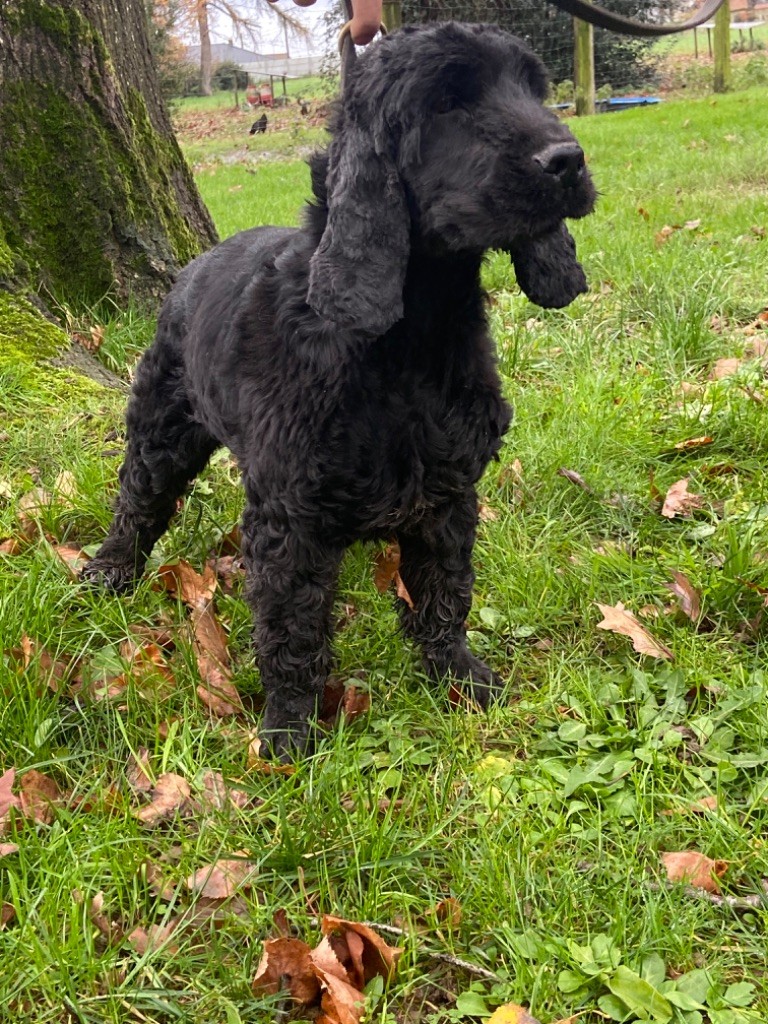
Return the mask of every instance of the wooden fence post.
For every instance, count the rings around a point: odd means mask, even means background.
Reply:
[[[714,41],[714,82],[713,87],[715,93],[724,93],[730,88],[731,78],[731,57],[730,8],[729,0],[725,1],[715,14]]]
[[[574,17],[574,75],[576,115],[580,116],[595,113],[594,59],[593,30],[592,25]]]
[[[388,32],[390,32],[402,26],[402,17],[401,0],[384,0],[382,7],[382,20],[384,25]]]

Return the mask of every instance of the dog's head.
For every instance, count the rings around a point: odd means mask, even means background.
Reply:
[[[503,249],[511,253],[520,286],[533,301],[545,306],[565,306],[587,287],[565,219],[583,217],[594,209],[595,193],[582,152],[569,130],[543,105],[548,81],[542,64],[520,40],[495,27],[448,23],[424,28],[405,28],[371,47],[349,71],[343,101],[338,107],[328,158],[326,227],[310,266],[309,304],[324,318],[340,326],[380,335],[403,315],[402,287],[412,245],[438,256]]]

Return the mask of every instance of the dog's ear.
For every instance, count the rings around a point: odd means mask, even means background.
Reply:
[[[348,121],[336,135],[330,147],[327,180],[327,223],[320,242],[310,261],[308,304],[324,319],[342,329],[358,330],[378,336],[403,316],[403,288],[409,252],[410,223],[404,190],[393,159],[374,143],[374,134]]]
[[[534,238],[520,240],[510,251],[518,283],[527,297],[540,306],[547,308],[560,308],[566,306],[580,294],[587,291],[587,282],[583,269],[577,259],[575,241],[562,222],[553,232]]]

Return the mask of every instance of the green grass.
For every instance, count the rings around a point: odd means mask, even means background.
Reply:
[[[708,380],[716,359],[741,355],[751,337],[742,332],[768,302],[768,90],[755,91],[574,122],[602,194],[597,214],[573,227],[592,290],[565,311],[542,311],[521,297],[505,257],[490,257],[486,271],[504,386],[517,412],[499,464],[489,470],[479,490],[497,518],[481,524],[476,554],[477,585],[470,623],[472,646],[510,680],[506,701],[486,716],[446,709],[443,693],[429,688],[397,630],[390,602],[373,588],[370,550],[356,547],[344,563],[338,598],[357,610],[337,637],[338,672],[370,689],[371,714],[335,730],[289,779],[247,770],[247,729],[259,719],[211,720],[195,694],[198,678],[181,607],[152,587],[151,572],[133,596],[118,599],[88,592],[71,580],[42,535],[92,548],[103,535],[116,482],[122,397],[108,393],[87,405],[43,391],[23,365],[0,376],[0,537],[16,531],[18,498],[38,481],[49,488],[64,469],[75,475],[77,492],[40,513],[39,536],[19,555],[0,558],[0,630],[3,640],[0,764],[50,774],[69,795],[46,825],[21,824],[2,838],[21,848],[0,861],[0,901],[13,904],[17,916],[1,934],[0,1020],[12,1022],[271,1022],[280,1018],[274,1003],[251,994],[250,983],[280,907],[303,937],[316,941],[315,914],[328,912],[408,929],[398,977],[368,1018],[379,1024],[473,1020],[469,1012],[509,1001],[526,1004],[543,1024],[570,1017],[595,1024],[613,1009],[608,986],[642,971],[658,985],[683,973],[708,1010],[675,1010],[674,1024],[756,1024],[768,1016],[765,956],[767,909],[720,906],[662,882],[659,853],[691,849],[729,862],[723,893],[754,897],[768,874],[768,682],[764,625],[759,622],[768,567],[767,431],[761,364],[747,363],[734,378]],[[164,922],[192,900],[181,881],[201,865],[245,849],[259,867],[246,912],[141,956],[125,942],[107,943],[86,912],[89,901],[103,891],[104,912],[127,931]],[[179,632],[170,662],[177,683],[165,699],[136,680],[114,701],[97,702],[51,690],[44,660],[20,667],[12,652],[26,634],[54,654],[80,658],[86,679],[108,673],[132,627],[160,621]],[[309,187],[306,168],[298,161],[206,170],[198,181],[223,235],[260,222],[292,223]],[[139,802],[124,782],[128,756],[149,747],[153,772],[176,771],[199,791],[205,770],[216,770],[255,798],[248,810],[201,812],[148,830],[129,813]],[[221,457],[197,483],[152,563],[182,556],[198,568],[238,519],[242,498],[231,466]],[[625,638],[599,631],[597,601],[634,610],[653,605],[659,615],[642,621],[675,655],[674,665],[640,658]],[[216,598],[247,709],[258,703],[259,686],[249,649],[249,617],[240,593]],[[109,362],[129,368],[151,333],[151,323],[126,312],[109,324],[105,346]],[[664,519],[652,494],[687,476],[704,505],[693,519]],[[684,572],[703,595],[703,627],[665,611],[672,571]],[[460,924],[436,924],[428,910],[450,895],[462,905]],[[432,956],[449,953],[497,974],[493,985]],[[713,793],[719,809],[703,815],[662,813]],[[156,896],[146,878],[151,864],[177,885],[171,899]],[[557,474],[562,466],[582,474],[589,492]],[[711,444],[681,451],[676,443],[705,435]],[[522,483],[508,471],[520,459]]]

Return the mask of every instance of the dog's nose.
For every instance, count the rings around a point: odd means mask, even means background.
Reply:
[[[560,180],[565,184],[575,184],[585,165],[584,152],[576,141],[566,141],[552,144],[533,156],[533,161],[540,166],[544,173],[552,175]]]

